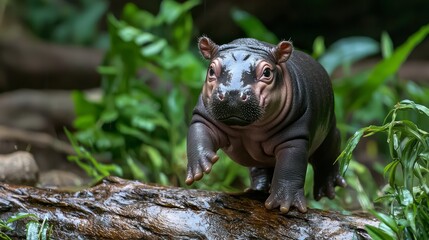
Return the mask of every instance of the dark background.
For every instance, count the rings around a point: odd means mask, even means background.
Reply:
[[[393,40],[395,46],[401,44],[410,35],[416,31],[423,25],[429,22],[429,1],[423,0],[411,0],[407,1],[383,0],[376,1],[370,0],[354,1],[332,0],[271,1],[245,0],[229,1],[225,0],[203,0],[201,4],[193,9],[192,13],[198,34],[205,34],[220,43],[228,42],[236,38],[243,37],[244,33],[240,29],[232,20],[230,12],[232,8],[238,8],[246,11],[260,19],[268,29],[275,33],[279,38],[292,39],[295,44],[301,48],[310,50],[314,39],[318,36],[323,36],[327,45],[343,37],[358,35],[369,36],[379,41],[382,31],[387,31]],[[157,1],[133,1],[138,5],[154,13],[158,12],[159,5]],[[112,1],[110,8],[118,15],[126,1]],[[429,57],[428,51],[424,52],[416,51],[418,57]],[[428,42],[422,44],[420,48],[428,49]]]

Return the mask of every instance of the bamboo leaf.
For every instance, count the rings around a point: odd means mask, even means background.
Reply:
[[[390,216],[383,213],[377,212],[373,210],[369,210],[372,214],[378,218],[382,223],[386,224],[389,228],[390,229],[396,234],[399,230],[398,226],[394,218]]]
[[[359,92],[365,95],[356,100],[352,107],[360,106],[369,99],[376,89],[385,82],[387,78],[397,72],[399,68],[406,59],[411,52],[429,33],[429,24],[422,27],[415,33],[408,38],[406,42],[396,49],[390,57],[383,60],[374,67],[370,73],[366,82],[362,90],[359,90]]]
[[[386,233],[382,230],[376,227],[368,225],[367,226],[366,224],[365,229],[371,237],[374,240],[396,240],[396,238],[391,236],[390,235]]]

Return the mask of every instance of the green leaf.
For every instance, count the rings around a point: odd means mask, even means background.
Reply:
[[[135,43],[140,46],[146,44],[150,42],[153,42],[156,38],[156,36],[150,33],[144,32],[140,32],[135,38]]]
[[[145,174],[134,159],[130,156],[127,156],[126,160],[129,167],[132,173],[132,175],[134,179],[147,180],[147,178]]]
[[[237,8],[231,9],[231,15],[236,24],[240,26],[243,31],[245,32],[248,37],[253,38],[273,44],[277,44],[279,41],[275,34],[269,31],[259,19],[244,11]]]
[[[39,240],[48,240],[49,238],[49,233],[50,227],[48,223],[47,222],[47,217],[45,217],[42,222],[41,227],[39,231]]]
[[[405,206],[409,206],[413,204],[414,202],[413,194],[407,189],[402,189],[401,193],[400,191],[401,204]]]
[[[94,35],[96,33],[97,25],[102,16],[106,11],[108,6],[106,1],[91,1],[91,4],[90,4],[84,8],[79,10],[78,13],[73,20],[73,26],[75,41],[79,43],[83,43],[90,40]]]
[[[313,52],[312,56],[317,59],[318,58],[325,53],[325,47],[324,38],[321,36],[319,36],[314,40],[313,45]]]
[[[169,179],[168,181],[168,177],[162,172],[160,172],[159,175],[159,180],[160,184],[166,186],[171,185]]]
[[[26,239],[29,240],[39,240],[39,231],[40,223],[39,223],[35,221],[31,221],[27,223],[26,228]]]
[[[408,222],[413,231],[413,232],[417,232],[416,219],[417,211],[416,213],[416,208],[414,204],[412,205],[410,204],[405,210],[405,215]]]
[[[336,68],[345,64],[350,65],[355,62],[364,58],[375,54],[379,52],[379,47],[378,42],[370,38],[366,37],[355,36],[353,37],[343,38],[333,43],[319,59],[319,61],[325,68],[330,76]]]
[[[114,121],[119,117],[119,112],[114,109],[107,109],[101,114],[100,119],[102,123],[108,123]]]
[[[392,41],[388,33],[387,32],[383,32],[381,36],[381,49],[382,55],[384,59],[391,57],[394,50]]]
[[[413,101],[407,100],[403,100],[398,104],[397,103],[396,108],[399,109],[405,109],[409,108],[412,109],[420,111],[418,112],[424,114],[428,117],[429,117],[429,108],[426,107],[426,106],[414,103]]]
[[[137,117],[133,117],[131,121],[131,125],[134,127],[136,127],[150,132],[155,130],[156,126],[154,122],[151,121],[151,119],[141,118],[143,117],[135,116]]]
[[[164,39],[159,39],[143,47],[140,52],[144,57],[150,57],[159,54],[168,44],[166,40]]]
[[[123,134],[132,136],[137,138],[144,142],[151,142],[151,137],[143,132],[135,128],[127,126],[127,125],[120,123],[118,123],[117,126],[119,132]]]
[[[100,74],[105,75],[117,75],[119,71],[115,66],[98,66],[97,68],[97,72]]]
[[[26,218],[32,218],[37,219],[37,216],[35,214],[27,213],[18,213],[14,215],[7,219],[6,223],[10,223]]]
[[[370,73],[366,82],[362,90],[358,91],[365,95],[356,101],[353,106],[358,106],[362,105],[362,101],[367,101],[374,92],[381,85],[385,82],[387,78],[397,72],[399,68],[406,59],[411,52],[420,42],[424,40],[429,33],[429,24],[419,29],[419,30],[408,38],[406,42],[396,49],[390,57],[383,60],[374,67]]]
[[[399,232],[399,229],[397,224],[395,220],[395,219],[390,216],[383,213],[377,212],[373,210],[369,210],[371,214],[372,214],[383,223],[387,225],[395,234]]]
[[[368,225],[367,226],[366,224],[365,229],[371,237],[374,240],[396,240],[396,238],[391,236],[382,230],[376,227]]]
[[[124,146],[125,142],[124,137],[119,134],[115,133],[101,132],[101,131],[96,134],[98,135],[97,138],[95,140],[95,144],[99,149],[103,149],[118,148]]]
[[[130,42],[134,40],[141,32],[140,30],[134,27],[130,26],[124,26],[126,27],[122,27],[118,32],[118,35],[122,40],[126,42]]]
[[[96,119],[94,115],[84,115],[86,116],[81,116],[76,118],[73,123],[74,127],[78,129],[86,129],[95,125],[96,121]]]
[[[345,149],[343,150],[336,160],[340,162],[340,170],[343,176],[347,170],[347,168],[352,158],[352,154],[353,152],[367,128],[363,128],[358,131],[356,131],[354,135],[347,141]]]
[[[157,25],[157,23],[154,15],[147,11],[140,9],[133,3],[127,3],[124,8],[122,16],[124,21],[125,21],[138,28],[145,29],[143,30],[148,30]]]
[[[173,22],[177,21],[179,17],[186,13],[191,9],[200,3],[200,1],[198,0],[189,0],[182,4],[180,4],[171,0],[165,0],[161,2],[160,11],[158,15],[158,18],[163,20],[164,21],[168,24],[172,24]]]
[[[164,163],[164,160],[160,152],[155,148],[151,146],[147,145],[146,145],[142,147],[142,151],[148,154],[150,160],[153,165],[155,171],[160,171]]]
[[[13,240],[11,238],[1,231],[0,232],[0,239],[5,240]]]
[[[399,160],[395,160],[387,165],[384,169],[384,173],[388,173],[389,175],[389,183],[392,187],[395,183],[396,175],[396,169],[398,165],[400,162]]]
[[[75,109],[74,109],[77,116],[89,115],[93,115],[97,114],[98,111],[97,104],[92,102],[88,100],[87,99],[84,93],[80,91],[73,91],[72,94],[71,94]]]
[[[185,100],[178,89],[173,89],[168,97],[168,103],[170,119],[175,125],[181,125],[181,122],[184,118],[184,108]]]

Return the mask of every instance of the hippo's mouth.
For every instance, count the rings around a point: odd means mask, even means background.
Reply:
[[[237,116],[230,116],[225,118],[219,119],[217,120],[227,125],[232,125],[245,126],[251,124],[251,121],[246,120]]]

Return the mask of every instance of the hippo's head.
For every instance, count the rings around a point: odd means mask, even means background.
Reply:
[[[284,69],[280,68],[280,63],[287,61],[291,54],[293,49],[292,44],[287,41],[282,41],[275,46],[252,39],[239,39],[227,44],[218,46],[213,41],[206,37],[199,38],[199,48],[203,57],[211,61],[207,71],[206,80],[203,88],[202,99],[206,109],[211,114],[213,118],[225,124],[243,126],[249,125],[263,118],[265,114],[270,114],[275,105],[280,103],[282,91],[280,90],[284,84]]]

